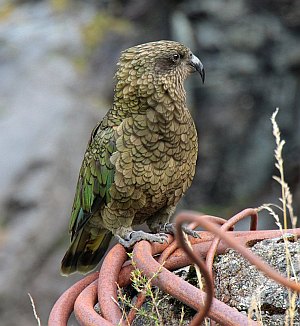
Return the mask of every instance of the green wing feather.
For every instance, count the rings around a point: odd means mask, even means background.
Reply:
[[[69,229],[71,233],[71,240],[79,232],[89,219],[103,204],[107,204],[110,200],[110,193],[109,191],[114,180],[115,167],[110,160],[111,155],[116,149],[114,134],[114,130],[112,128],[108,127],[100,131],[98,125],[94,130],[81,167],[74,201],[70,220]]]
[[[77,271],[81,273],[86,273],[95,268],[105,253],[109,245],[112,234],[109,230],[99,227],[97,234],[91,232],[90,228],[87,222],[102,205],[107,204],[110,200],[110,189],[114,179],[114,173],[115,169],[110,160],[111,155],[116,149],[114,134],[114,130],[109,127],[102,129],[100,123],[93,131],[81,168],[71,215],[69,228],[71,235],[71,244],[62,261],[61,268],[62,275],[68,275]]]

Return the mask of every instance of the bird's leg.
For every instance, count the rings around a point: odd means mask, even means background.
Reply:
[[[171,207],[164,208],[162,209],[149,219],[148,218],[147,223],[149,227],[152,232],[163,232],[163,233],[175,235],[176,233],[176,228],[174,223],[170,223],[169,221],[171,216],[174,212],[176,207],[174,206],[169,206]],[[199,234],[195,231],[190,229],[185,225],[183,225],[182,228],[183,232],[194,237],[195,238],[200,238]]]
[[[130,228],[121,228],[117,230],[116,229],[115,235],[121,245],[122,245],[126,248],[128,248],[132,247],[135,243],[139,241],[144,240],[151,242],[156,242],[163,243],[168,241],[168,237],[167,234],[163,233],[159,233],[153,234],[142,231],[135,231]]]
[[[151,231],[156,233],[159,232],[163,232],[169,234],[174,234],[174,232],[169,232],[169,231],[165,226],[169,224],[169,221],[176,208],[175,206],[167,206],[169,207],[164,207],[149,218],[146,222],[149,227]]]
[[[166,233],[169,234],[176,235],[176,228],[175,223],[166,223],[161,227],[161,231]],[[196,231],[189,228],[188,227],[187,225],[182,225],[182,231],[188,235],[189,235],[195,238],[200,238],[200,236]]]

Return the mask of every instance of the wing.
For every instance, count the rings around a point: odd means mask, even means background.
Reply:
[[[80,171],[76,192],[73,205],[69,227],[69,230],[71,234],[71,241],[82,228],[89,219],[102,205],[107,204],[110,200],[110,188],[114,180],[115,167],[110,161],[111,154],[116,151],[115,137],[113,128],[109,127],[99,131],[100,124],[93,131],[88,145]]]

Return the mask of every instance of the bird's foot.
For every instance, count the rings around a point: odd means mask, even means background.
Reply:
[[[161,227],[161,231],[169,234],[176,235],[176,228],[174,223],[166,223]],[[185,225],[182,225],[182,231],[188,235],[189,235],[195,238],[200,238],[200,236],[196,231],[189,228]]]
[[[124,246],[125,248],[129,248],[133,246],[136,242],[143,240],[145,240],[151,242],[156,242],[161,243],[168,242],[168,235],[164,233],[161,233],[153,234],[142,231],[132,231],[125,236],[125,238],[120,237],[122,236],[116,235],[116,236],[120,244]]]

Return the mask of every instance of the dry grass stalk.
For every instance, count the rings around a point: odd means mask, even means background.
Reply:
[[[35,304],[33,299],[30,293],[28,293],[28,295],[30,299],[31,303],[34,316],[37,322],[38,326],[41,326],[41,321],[37,314]]]
[[[257,209],[260,211],[264,209],[268,211],[270,215],[274,218],[276,224],[282,232],[288,228],[287,213],[288,213],[291,221],[292,227],[296,229],[297,218],[294,214],[293,208],[292,206],[293,198],[288,185],[285,180],[284,171],[284,162],[282,152],[285,141],[281,139],[281,133],[278,125],[276,121],[276,117],[280,109],[276,108],[275,112],[272,114],[271,121],[273,129],[273,134],[275,138],[276,146],[274,151],[275,161],[276,159],[275,166],[279,172],[279,176],[273,176],[273,179],[280,184],[281,188],[281,197],[279,200],[282,206],[274,204],[264,204]],[[285,325],[293,325],[296,308],[295,302],[297,297],[297,293],[288,290],[289,302],[289,307],[286,312]],[[285,237],[283,237],[285,246],[286,254],[287,277],[290,278],[292,274],[294,279],[297,283],[297,278],[291,255],[288,248],[288,239]],[[284,227],[282,227],[279,216],[274,210],[275,208],[280,210],[283,215],[283,219]]]

